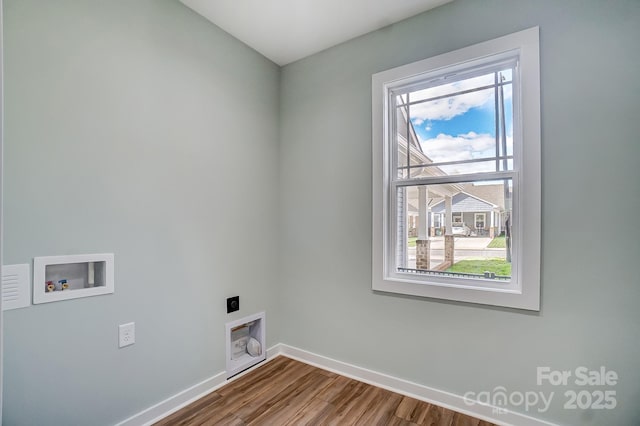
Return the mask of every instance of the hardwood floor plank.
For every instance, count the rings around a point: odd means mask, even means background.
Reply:
[[[297,426],[301,425],[312,426],[325,424],[327,418],[335,411],[335,407],[324,400],[314,397],[307,405],[302,408],[288,421],[282,425],[285,426]]]
[[[449,410],[445,409],[441,407],[430,404],[429,408],[422,419],[420,424],[423,426],[439,426],[444,425],[449,426],[452,420],[452,416],[446,416],[447,412],[453,413]]]
[[[317,372],[314,372],[299,380],[299,384],[292,384],[291,388],[294,391],[288,392],[288,397],[280,398],[280,395],[275,396],[273,405],[267,410],[253,420],[247,421],[247,425],[275,424],[280,425],[286,423],[289,419],[293,417],[310,402],[317,393],[333,380],[333,379],[321,374]]]
[[[322,400],[331,403],[332,400],[348,386],[355,386],[355,381],[351,379],[344,376],[338,376],[333,382],[332,386],[328,387],[319,393],[317,397]]]
[[[394,414],[398,417],[404,419],[408,419],[413,411],[418,402],[419,401],[411,398],[403,397]]]
[[[331,371],[330,371],[318,368],[318,373],[326,376],[332,378],[343,377]]]
[[[301,363],[296,374],[284,374],[278,377],[275,377],[273,382],[269,386],[269,390],[260,394],[235,410],[235,415],[248,423],[252,421],[274,405],[281,399],[285,399],[299,391],[296,387],[305,382],[307,376],[314,371],[314,367],[309,366]]]
[[[357,384],[345,400],[335,402],[336,409],[332,416],[327,417],[326,425],[345,426],[354,425],[362,415],[370,406],[376,395],[376,388],[361,382],[356,382]]]
[[[331,425],[348,426],[352,425],[365,426],[379,425],[404,426],[494,426],[487,422],[431,404],[401,395],[314,367],[304,363],[280,356],[161,420],[155,426],[254,426],[261,425],[268,426]]]
[[[234,415],[235,414],[230,413],[221,419],[211,420],[202,423],[202,426],[246,426],[246,423]]]
[[[420,425],[408,421],[404,419],[402,419],[394,415],[392,415],[389,420],[385,425],[386,426],[420,426]]]
[[[375,388],[376,393],[374,398],[371,402],[370,406],[357,420],[356,424],[361,425],[384,425],[388,424],[395,411],[402,400],[403,396],[386,390],[381,388]]]
[[[479,419],[463,414],[459,413],[455,413],[451,422],[451,426],[479,426],[481,421]]]
[[[336,406],[337,410],[343,411],[345,407],[349,405],[353,399],[357,398],[363,393],[366,388],[365,384],[351,379],[347,386],[331,400],[329,402]]]
[[[221,398],[221,395],[216,392],[213,392],[198,400],[184,408],[170,415],[156,424],[158,426],[184,426],[191,425],[194,420],[203,413],[207,412],[213,404]]]
[[[437,406],[405,396],[399,406],[395,413],[396,416],[411,422],[426,426],[437,426],[450,423],[452,419],[442,416],[446,411],[450,411],[438,406]]]
[[[282,391],[290,387],[297,379],[306,375],[314,371],[315,367],[310,366],[299,362],[293,362],[284,370],[274,375],[267,380],[261,380],[255,386],[251,386],[250,374],[240,379],[248,378],[248,382],[235,392],[227,393],[225,397],[212,404],[212,409],[205,419],[207,421],[219,421],[230,413],[246,422],[246,418],[256,411],[258,414],[268,408],[267,403],[272,399],[274,394],[278,394]],[[189,426],[200,426],[197,422]]]

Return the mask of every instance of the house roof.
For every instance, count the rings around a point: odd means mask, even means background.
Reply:
[[[479,185],[475,185],[471,183],[462,185],[463,187],[463,191],[471,195],[498,206],[503,209],[505,205],[504,198],[505,195],[504,190],[504,185],[502,181],[498,183],[489,185],[487,184]]]
[[[464,192],[460,192],[452,197],[452,212],[456,213],[465,212],[488,212],[497,210],[498,206],[496,205]],[[435,213],[445,213],[445,205],[444,201],[441,201],[432,206],[431,211]]]

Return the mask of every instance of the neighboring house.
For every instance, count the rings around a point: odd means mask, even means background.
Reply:
[[[452,201],[452,222],[454,226],[462,223],[471,229],[472,235],[493,237],[501,234],[505,218],[505,210],[503,205],[497,205],[469,193],[465,191],[461,191],[453,196]],[[430,227],[432,235],[443,235],[445,224],[445,204],[443,200],[434,204],[431,208]],[[504,196],[500,197],[500,192],[503,192],[503,185],[484,185],[484,192],[494,192],[494,200],[504,200]]]
[[[493,237],[502,234],[506,218],[504,186],[502,182],[498,184],[475,185],[462,183],[431,186],[422,196],[427,208],[423,211],[427,218],[427,231],[429,236],[445,235],[446,223],[445,198],[452,197],[452,225],[463,223],[470,229],[472,235]],[[407,121],[407,113],[402,109],[398,119],[400,124],[397,128],[398,154],[399,169],[403,170],[411,163],[410,176],[443,176],[448,174],[436,166],[422,168],[418,165],[428,165],[433,162],[423,151],[412,123]],[[398,222],[398,247],[406,247],[408,237],[420,237],[418,229],[420,222],[420,199],[418,187],[408,187],[399,194],[398,217],[402,219]],[[403,265],[407,255],[400,252],[398,262]]]

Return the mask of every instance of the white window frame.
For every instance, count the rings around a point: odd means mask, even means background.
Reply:
[[[492,305],[538,311],[540,307],[540,244],[541,210],[540,204],[541,182],[539,27],[529,29],[375,74],[372,79],[373,216],[372,263],[372,289],[376,291]],[[396,273],[389,265],[393,256],[391,223],[395,222],[390,192],[389,172],[393,155],[389,139],[389,91],[395,87],[425,80],[434,75],[458,68],[463,69],[496,55],[512,55],[515,51],[518,55],[518,88],[514,87],[514,102],[519,102],[519,109],[514,106],[514,114],[519,111],[518,119],[521,125],[514,129],[514,187],[512,227],[516,236],[513,249],[517,256],[512,267],[512,277],[508,285],[479,280],[468,280],[434,276],[429,274],[408,276]],[[459,181],[465,180],[462,174]]]
[[[474,213],[474,228],[477,229],[478,218],[481,217],[483,226],[479,229],[486,229],[486,213],[482,212],[483,213]]]
[[[432,226],[436,229],[443,227],[444,220],[443,219],[443,215],[440,213],[432,213],[432,218],[433,224]],[[437,223],[437,227],[436,225]]]

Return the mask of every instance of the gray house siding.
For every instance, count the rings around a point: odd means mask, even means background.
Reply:
[[[493,205],[464,193],[457,193],[452,199],[452,213],[467,212],[489,212],[495,209]],[[445,202],[440,202],[432,207],[432,212],[437,213],[445,213]]]
[[[473,233],[480,235],[488,235],[492,236],[499,231],[499,226],[497,222],[500,221],[500,213],[497,213],[499,207],[463,192],[461,192],[452,197],[452,212],[455,224],[455,218],[461,214],[463,223],[470,228]],[[445,213],[445,203],[443,201],[432,206],[431,211],[435,214],[441,214]],[[484,228],[476,228],[475,213],[484,213],[485,217]],[[494,229],[491,230],[491,216],[492,212],[496,212],[496,216],[494,222]],[[435,229],[432,231],[432,235],[440,235],[443,231],[442,227],[439,231]]]

